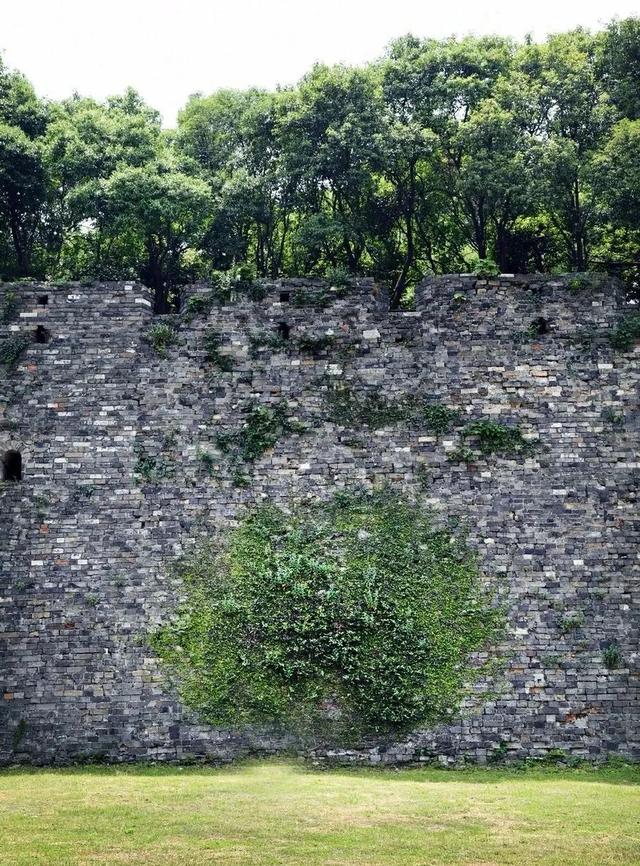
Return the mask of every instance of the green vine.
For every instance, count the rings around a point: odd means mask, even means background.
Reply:
[[[188,597],[172,622],[151,635],[152,646],[176,678],[182,700],[210,724],[240,726],[257,723],[279,723],[302,733],[356,735],[402,730],[447,719],[455,712],[466,690],[482,676],[482,665],[470,663],[470,654],[493,645],[501,633],[505,617],[485,590],[476,563],[461,538],[448,529],[434,529],[427,512],[388,491],[372,495],[342,494],[328,504],[294,509],[292,514],[268,507],[253,513],[217,548],[205,544],[176,567]]]
[[[136,442],[134,445],[134,453],[136,457],[136,461],[133,472],[137,483],[143,481],[149,483],[157,483],[165,479],[175,476],[175,465],[170,455],[165,453],[154,456],[150,454],[142,443]],[[172,448],[174,443],[169,434],[165,437],[164,446],[169,449]]]
[[[18,310],[18,295],[16,291],[12,289],[8,289],[5,294],[2,309],[0,316],[0,321],[4,324],[8,324],[16,318]]]
[[[329,388],[324,395],[324,400],[330,421],[345,427],[356,427],[365,426],[372,429],[376,429],[414,417],[418,406],[415,397],[407,396],[400,400],[391,401],[377,392],[358,394],[348,385],[340,383]]]
[[[460,434],[463,441],[470,440],[481,456],[488,456],[494,454],[510,456],[524,456],[533,452],[534,448],[533,444],[525,439],[518,428],[485,419],[481,419],[465,425]],[[471,456],[478,456],[476,452],[470,450]],[[464,444],[463,449],[469,447]]]
[[[14,369],[17,365],[22,356],[33,340],[28,336],[23,334],[16,334],[6,337],[0,344],[0,364],[2,364],[9,370]]]
[[[216,445],[221,451],[229,456],[233,464],[240,462],[247,463],[254,463],[283,436],[295,432],[303,432],[304,427],[290,418],[286,404],[280,403],[273,407],[261,406],[251,406],[242,427],[238,430],[231,432],[221,432],[216,435]]]
[[[428,430],[438,435],[441,435],[448,432],[459,422],[461,411],[449,408],[441,404],[429,404],[424,407],[423,413],[425,424]]]
[[[221,353],[220,348],[222,345],[222,338],[218,331],[214,329],[208,329],[203,336],[203,344],[206,360],[223,372],[230,372],[233,368],[233,361],[229,356]]]

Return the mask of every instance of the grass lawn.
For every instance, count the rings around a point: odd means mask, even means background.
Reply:
[[[0,772],[0,865],[22,866],[46,864],[148,864],[155,866],[214,864],[310,866],[430,866],[437,863],[464,866],[577,864],[591,866],[640,864],[640,767],[566,770],[342,770],[318,771],[289,763],[259,762],[223,768],[133,767],[97,767],[49,770],[11,769]]]

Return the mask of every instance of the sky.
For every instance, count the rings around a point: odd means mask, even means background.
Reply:
[[[166,126],[174,126],[177,113],[192,92],[209,93],[219,88],[272,87],[295,83],[315,62],[360,64],[380,56],[389,40],[410,32],[423,37],[495,33],[521,38],[530,32],[536,39],[580,25],[597,30],[611,18],[640,14],[640,0],[506,0],[438,0],[433,4],[420,0],[169,0],[0,0],[0,48],[5,64],[25,73],[41,96],[59,100],[77,92],[100,100],[133,85],[152,106],[161,111]]]

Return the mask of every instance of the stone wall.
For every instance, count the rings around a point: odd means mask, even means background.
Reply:
[[[111,283],[65,286],[27,284],[0,287],[0,312],[18,292],[17,317],[1,326],[0,337],[41,334],[0,382],[0,456],[14,449],[22,454],[23,478],[0,485],[1,710],[0,757],[3,761],[61,762],[93,756],[115,760],[209,758],[226,760],[254,749],[273,751],[296,743],[267,731],[217,731],[201,725],[178,701],[143,636],[173,613],[181,593],[166,566],[198,536],[230,527],[246,507],[267,499],[284,505],[306,497],[329,497],[338,487],[390,483],[419,498],[438,515],[458,516],[465,522],[486,574],[506,580],[509,601],[508,666],[481,702],[470,701],[452,723],[394,742],[341,753],[348,760],[396,762],[438,757],[443,761],[540,756],[553,749],[588,758],[640,756],[637,478],[638,352],[613,352],[608,337],[625,309],[618,284],[605,278],[583,287],[563,277],[502,277],[489,280],[452,276],[426,280],[416,293],[416,310],[390,313],[372,281],[362,280],[346,292],[306,279],[263,284],[264,299],[216,305],[196,313],[154,318],[149,290],[137,284]],[[409,394],[459,409],[467,420],[486,418],[517,426],[537,447],[525,458],[491,456],[465,463],[449,459],[460,443],[457,432],[437,437],[413,419],[374,430],[332,422],[327,401],[333,388],[348,386],[357,395],[376,394],[400,402]],[[236,430],[253,406],[283,404],[307,429],[285,437],[241,474],[217,447],[217,434]],[[170,324],[178,339],[161,358],[149,342],[149,331],[159,324]],[[206,359],[205,337],[217,331],[230,371]],[[619,645],[622,667],[608,669],[603,651]],[[208,298],[206,286],[186,289],[183,308],[195,307],[192,297]]]

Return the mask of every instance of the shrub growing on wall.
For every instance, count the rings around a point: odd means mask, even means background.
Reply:
[[[479,669],[468,660],[471,652],[490,646],[498,636],[503,616],[484,588],[476,563],[458,535],[432,526],[428,515],[412,504],[387,492],[373,495],[340,495],[328,504],[299,509],[292,515],[270,506],[251,514],[219,548],[202,547],[177,567],[188,597],[173,621],[152,635],[153,647],[176,676],[182,700],[210,724],[239,726],[255,723],[280,723],[294,730],[370,733],[398,730],[447,718],[458,706],[466,685],[479,677]]]

